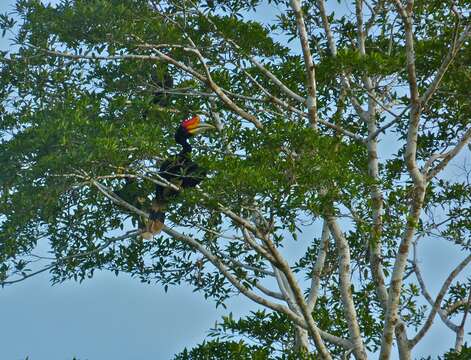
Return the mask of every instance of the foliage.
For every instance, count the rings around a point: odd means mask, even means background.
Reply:
[[[175,356],[174,360],[213,359],[266,359],[289,360],[303,360],[314,359],[315,354],[307,354],[293,351],[292,347],[295,337],[295,332],[294,328],[287,317],[276,313],[272,313],[268,314],[263,311],[257,311],[246,317],[236,320],[231,315],[224,316],[221,323],[216,323],[215,327],[210,330],[209,337],[215,339],[203,343],[188,351],[187,349]]]
[[[321,246],[319,223],[333,218],[340,223],[349,249],[329,240],[324,267],[319,271],[321,291],[312,314],[319,328],[338,338],[347,338],[351,332],[341,291],[350,293],[365,348],[373,353],[380,349],[385,315],[374,277],[377,266],[370,254],[377,250],[385,279],[389,282],[402,251],[411,251],[398,245],[412,232],[416,244],[420,238],[439,239],[469,253],[471,228],[469,167],[462,165],[454,176],[432,176],[422,188],[411,174],[409,151],[413,142],[418,144],[414,160],[424,174],[448,155],[465,142],[471,110],[469,101],[471,45],[464,40],[441,78],[440,85],[421,111],[417,131],[411,132],[410,72],[406,70],[407,52],[403,23],[392,2],[373,1],[377,13],[364,15],[369,31],[364,40],[364,49],[359,45],[358,20],[346,10],[332,12],[327,18],[334,32],[335,50],[328,41],[317,1],[303,1],[303,12],[316,72],[318,128],[313,127],[305,106],[308,90],[303,52],[297,47],[298,25],[289,1],[227,0],[201,1],[122,0],[64,0],[55,6],[36,0],[17,0],[15,15],[0,15],[0,29],[14,38],[11,51],[0,55],[0,284],[5,285],[28,278],[39,271],[50,270],[52,282],[92,277],[95,269],[129,273],[142,281],[162,284],[166,288],[185,283],[222,306],[231,295],[257,290],[260,284],[277,287],[270,243],[282,254],[296,247],[303,255],[288,261],[302,289],[312,277]],[[168,207],[165,233],[148,242],[130,230],[149,211],[145,206],[135,211],[131,198],[122,192],[127,176],[136,179],[134,192],[151,202],[161,162],[179,150],[172,136],[182,119],[197,113],[219,130],[193,140],[193,159],[208,170],[208,178],[196,189],[182,192]],[[447,54],[469,22],[469,5],[465,0],[455,1],[453,10],[448,1],[417,1],[414,8],[413,27],[418,93],[427,94]],[[242,321],[225,320],[219,329],[227,329],[263,342],[261,346],[235,341],[211,341],[176,357],[195,360],[206,353],[233,355],[244,359],[252,352],[261,358],[274,351],[264,326],[289,327],[288,333],[274,332],[276,342],[293,342],[293,318],[282,312],[256,313]],[[417,280],[407,277],[399,295],[399,315],[408,329],[418,329],[425,323],[426,311]],[[457,283],[444,298],[444,307],[466,298],[470,284]],[[349,288],[345,290],[338,261],[346,258],[341,249],[349,254]],[[253,11],[269,7],[280,9],[279,16],[262,22]],[[417,217],[412,211],[421,191],[425,192]],[[153,98],[166,92],[168,103],[161,107]],[[343,351],[336,342],[326,344],[334,355]],[[37,247],[51,253],[52,259],[37,257]],[[301,316],[300,310],[279,296],[291,312]],[[173,78],[172,89],[161,88],[166,76]],[[407,262],[403,274],[412,274],[417,267]],[[454,316],[470,310],[463,306],[455,308]],[[38,260],[51,262],[39,269]],[[380,155],[372,150],[379,143]],[[118,194],[125,204],[115,201]],[[375,85],[368,89],[368,78]]]

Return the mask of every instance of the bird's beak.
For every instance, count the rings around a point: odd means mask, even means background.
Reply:
[[[216,127],[210,124],[206,123],[200,123],[190,129],[189,130],[189,131],[191,135],[197,135],[204,132],[208,130],[212,130],[216,129]]]

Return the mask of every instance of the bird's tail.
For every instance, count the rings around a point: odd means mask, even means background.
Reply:
[[[163,204],[154,199],[152,203],[152,206],[150,210],[149,218],[144,227],[141,231],[141,237],[147,240],[151,239],[162,230],[165,220],[165,204]]]

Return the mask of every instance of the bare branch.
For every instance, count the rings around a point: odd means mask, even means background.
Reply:
[[[471,303],[471,291],[469,291],[469,293],[468,298],[466,303],[462,320],[458,328],[458,330],[456,334],[455,351],[457,352],[461,352],[464,340],[464,328],[469,311],[469,310]]]
[[[303,328],[308,328],[302,317],[301,317],[285,306],[268,300],[256,294],[242,284],[235,276],[231,274],[227,267],[209,250],[196,240],[189,236],[180,233],[164,225],[163,232],[176,239],[180,240],[188,244],[203,255],[207,259],[220,271],[229,282],[243,294],[250,299],[259,304],[278,312],[286,314],[293,322]],[[327,341],[346,348],[348,348],[352,345],[344,339],[339,338],[331,334],[321,331],[320,333]]]
[[[412,348],[420,341],[430,328],[436,315],[441,309],[441,303],[449,288],[452,282],[458,275],[471,261],[471,255],[469,255],[457,265],[449,275],[443,284],[434,302],[433,303],[432,308],[426,321],[423,326],[419,331],[414,338],[410,340],[410,347]],[[417,264],[415,264],[416,270],[415,268],[416,275],[422,290],[425,298],[431,303],[431,298],[427,291],[419,270]],[[455,327],[454,331],[458,331],[456,325],[452,327]]]
[[[254,285],[255,287],[265,294],[274,298],[285,301],[285,297],[280,293],[273,291],[261,285],[259,281],[256,281]]]
[[[302,319],[288,308],[280,304],[272,302],[254,293],[240,282],[229,270],[220,259],[216,256],[208,249],[192,237],[182,234],[171,228],[164,226],[163,231],[175,239],[183,241],[199,252],[215,266],[231,284],[247,297],[259,304],[278,312],[286,314],[289,318],[302,327],[306,326]]]
[[[338,262],[339,274],[341,297],[345,315],[348,326],[350,338],[353,345],[353,352],[356,359],[367,359],[367,355],[364,346],[359,325],[355,307],[352,297],[351,289],[352,285],[350,279],[351,274],[350,265],[350,249],[348,243],[338,225],[335,216],[328,216],[326,220],[328,224],[330,232],[335,240],[338,254]]]
[[[307,32],[302,12],[300,0],[291,0],[291,6],[295,14],[299,36],[303,54],[306,71],[309,97],[306,102],[310,119],[311,125],[315,130],[317,127],[318,120],[317,109],[317,89],[315,74],[315,68],[311,53]]]
[[[335,41],[332,33],[331,28],[326,11],[325,5],[325,1],[323,0],[318,0],[317,3],[321,16],[321,17],[328,42],[329,49],[332,56],[335,57],[337,54],[337,49]]]
[[[417,239],[414,244],[413,243],[414,247],[413,270],[419,283],[420,288],[422,294],[427,301],[433,308],[434,302],[429,292],[428,291],[424,281],[418,264],[417,253]],[[451,329],[452,331],[456,332],[457,326],[450,320],[448,318],[446,311],[443,311],[440,306],[437,311],[445,325]]]
[[[316,303],[319,290],[320,282],[321,275],[323,270],[325,261],[327,254],[328,243],[329,237],[329,232],[328,225],[327,221],[324,221],[316,262],[312,270],[311,280],[311,284],[308,296],[307,303],[308,308],[311,312],[314,308]]]
[[[295,277],[291,269],[285,259],[283,258],[274,245],[266,236],[263,240],[264,240],[266,246],[271,254],[275,259],[277,263],[276,265],[283,273],[286,277],[287,281],[302,315],[307,324],[307,329],[311,336],[322,359],[332,359],[322,339],[318,328],[314,321],[305,301],[303,294]]]
[[[435,177],[438,173],[444,169],[447,165],[462,149],[466,144],[470,142],[471,138],[471,126],[465,133],[454,148],[446,153],[442,154],[438,154],[432,155],[432,157],[426,162],[424,172],[426,171],[426,177],[427,181],[428,181]],[[442,158],[439,164],[429,171],[428,169],[434,161],[438,159],[438,158]]]

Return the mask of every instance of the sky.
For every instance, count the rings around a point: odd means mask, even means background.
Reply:
[[[74,356],[81,360],[128,360],[171,359],[173,355],[204,340],[210,327],[225,314],[232,312],[236,318],[257,308],[252,303],[241,297],[234,297],[228,303],[228,309],[216,309],[214,303],[185,286],[170,288],[166,294],[161,286],[144,284],[124,274],[118,276],[105,272],[96,272],[94,277],[80,284],[70,281],[52,287],[46,273],[0,290],[0,360],[24,360],[28,355],[30,360],[71,360]],[[422,262],[424,277],[434,295],[457,260],[457,254],[441,243],[428,239],[424,243],[424,250]],[[452,337],[437,317],[435,326],[418,347],[417,355],[442,354],[453,342]],[[15,0],[0,0],[0,14],[11,10]],[[8,39],[0,39],[0,50],[8,49]],[[381,144],[386,147],[394,145]]]

